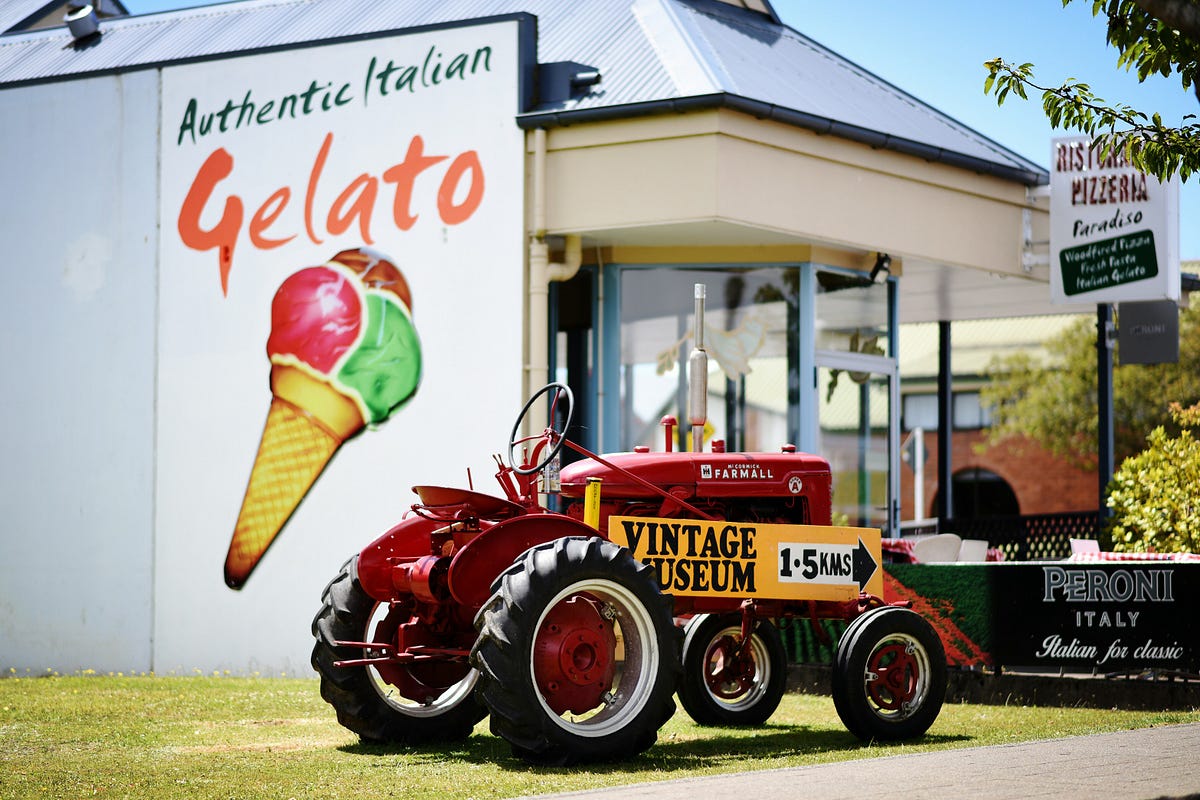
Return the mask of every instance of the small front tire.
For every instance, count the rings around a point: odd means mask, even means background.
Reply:
[[[678,692],[681,704],[696,724],[714,726],[753,726],[763,724],[778,707],[786,687],[786,653],[779,631],[768,619],[756,621],[746,651],[738,659],[737,652],[741,642],[741,616],[737,614],[705,614],[692,618],[686,627],[683,651],[683,673]]]
[[[947,673],[944,648],[936,632],[922,616],[904,607],[886,606],[868,612],[851,624],[839,642],[832,677],[832,695],[839,715],[848,730],[863,741],[890,741],[919,737],[925,733],[939,714],[946,693]]]

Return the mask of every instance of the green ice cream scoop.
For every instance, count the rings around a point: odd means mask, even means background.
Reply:
[[[420,341],[407,309],[390,293],[368,290],[365,294],[365,327],[357,345],[346,357],[337,373],[337,380],[358,393],[369,416],[367,424],[376,424],[385,420],[416,392],[422,374],[422,361]]]

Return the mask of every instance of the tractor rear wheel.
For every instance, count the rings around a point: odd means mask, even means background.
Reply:
[[[780,633],[768,619],[757,620],[745,649],[739,654],[741,643],[741,614],[704,614],[693,618],[686,627],[683,651],[683,674],[679,687],[679,698],[684,708],[696,723],[713,726],[752,726],[762,724],[774,713],[784,694],[786,682],[786,654]]]
[[[946,692],[947,672],[944,648],[938,635],[925,619],[915,612],[901,607],[885,606],[868,612],[852,622],[838,643],[832,677],[832,695],[839,716],[849,731],[864,741],[876,740],[885,741],[915,738],[925,733],[939,714]]]
[[[380,667],[364,665],[337,666],[335,662],[365,657],[363,648],[337,646],[337,641],[393,644],[404,613],[401,605],[392,609],[367,595],[354,575],[356,557],[349,560],[323,592],[322,607],[311,624],[316,641],[310,661],[320,676],[320,695],[334,707],[339,723],[369,742],[413,744],[431,741],[452,741],[466,738],[487,712],[473,697],[479,673],[462,663],[441,662],[407,666],[387,664]],[[382,655],[383,649],[365,651],[367,655]]]
[[[481,673],[480,692],[491,714],[491,731],[509,741],[515,754],[532,762],[557,765],[624,759],[644,751],[656,741],[658,729],[672,716],[676,707],[672,698],[680,671],[678,633],[672,621],[669,599],[661,594],[651,568],[636,562],[625,548],[597,537],[569,537],[538,545],[525,552],[493,585],[493,594],[475,618],[479,635],[472,652],[472,662]]]

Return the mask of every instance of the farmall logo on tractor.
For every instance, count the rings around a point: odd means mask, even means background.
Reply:
[[[850,601],[863,592],[882,597],[881,534],[878,529],[847,527],[744,523],[698,520],[613,516],[608,523],[609,538],[629,548],[636,559],[654,568],[661,591],[683,596],[763,597],[772,599]]]

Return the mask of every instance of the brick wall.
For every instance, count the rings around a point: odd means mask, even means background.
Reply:
[[[982,453],[975,448],[985,440],[986,431],[960,431],[953,434],[952,462],[954,473],[973,468],[985,469],[996,474],[1007,482],[1017,497],[1020,514],[1036,514],[1097,509],[1098,500],[1098,478],[1095,469],[1083,469],[1072,466],[1053,456],[1030,440],[1015,440],[987,447]],[[933,505],[938,488],[937,432],[925,432],[926,461],[924,473],[924,516],[934,517],[936,510]],[[907,463],[901,463],[901,519],[906,520],[915,518],[913,506],[913,470]]]

